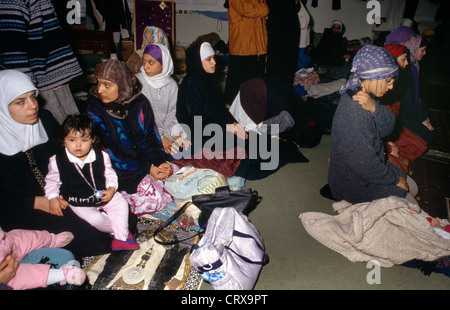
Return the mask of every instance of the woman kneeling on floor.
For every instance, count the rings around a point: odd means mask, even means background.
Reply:
[[[366,202],[387,197],[392,195],[406,198],[411,201],[415,201],[414,197],[417,193],[417,186],[401,169],[386,160],[382,140],[392,132],[395,124],[395,115],[379,103],[377,99],[381,97],[394,87],[394,82],[399,70],[396,62],[386,49],[374,46],[366,46],[357,53],[354,59],[350,77],[340,90],[341,98],[334,117],[331,138],[331,153],[328,180],[332,197],[337,200],[345,200],[351,203]]]

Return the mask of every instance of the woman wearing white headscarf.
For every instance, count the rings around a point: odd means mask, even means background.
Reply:
[[[174,155],[182,147],[189,148],[190,142],[185,140],[186,134],[178,122],[176,116],[176,107],[178,90],[178,86],[176,82],[171,76],[173,73],[173,62],[169,51],[166,46],[154,43],[146,46],[143,53],[143,59],[144,63],[140,70],[136,75],[142,85],[142,92],[149,100],[154,113],[156,124],[163,143],[164,151],[168,154]]]
[[[16,229],[27,229],[46,230],[52,233],[59,233],[63,231],[69,231],[73,233],[75,238],[66,248],[77,256],[94,255],[109,252],[111,241],[109,235],[101,232],[81,220],[68,208],[63,211],[64,216],[58,217],[49,213],[49,202],[44,196],[44,178],[48,170],[49,157],[57,152],[57,138],[59,126],[51,113],[45,110],[40,111],[37,101],[38,91],[27,75],[15,70],[0,71],[0,171],[2,171],[0,178],[0,225],[4,231]]]
[[[333,120],[331,143],[330,164],[328,176],[329,185],[333,198],[337,200],[345,200],[351,203],[367,202],[393,195],[415,201],[414,197],[417,193],[416,185],[408,176],[408,183],[406,173],[385,158],[382,139],[391,133],[395,124],[395,115],[385,107],[379,104],[378,99],[393,88],[395,79],[398,75],[398,66],[395,60],[385,48],[368,45],[360,50],[355,56],[349,78],[340,90],[341,98]]]

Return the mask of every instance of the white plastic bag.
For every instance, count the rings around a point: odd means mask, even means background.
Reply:
[[[215,208],[209,219],[205,234],[197,245],[192,246],[192,252],[189,258],[192,265],[195,269],[202,273],[201,277],[212,285],[215,290],[249,290],[253,289],[263,265],[268,264],[268,257],[264,249],[264,245],[262,237],[256,227],[250,222],[246,216],[238,212],[233,208]]]

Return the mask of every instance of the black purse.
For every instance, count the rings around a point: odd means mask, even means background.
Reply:
[[[258,192],[250,189],[244,189],[233,191],[227,186],[215,188],[215,193],[210,194],[194,195],[192,197],[192,203],[202,211],[198,219],[199,226],[202,227],[207,223],[210,216],[215,208],[231,207],[244,214],[249,212],[254,209],[261,199],[258,195]]]
[[[205,227],[211,214],[215,208],[220,208],[231,207],[246,215],[255,208],[257,204],[261,201],[261,197],[259,196],[257,191],[253,191],[250,189],[243,189],[234,191],[230,191],[229,186],[217,187],[215,193],[209,194],[192,195],[192,201],[187,202],[168,219],[157,228],[153,235],[154,238],[157,243],[163,245],[172,245],[201,235],[202,231],[200,231],[194,235],[182,240],[163,242],[165,241],[158,240],[157,235],[166,227],[180,216],[192,204],[193,204],[202,211],[198,219],[198,223],[201,228]]]

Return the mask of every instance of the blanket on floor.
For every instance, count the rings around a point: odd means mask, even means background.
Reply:
[[[157,237],[169,242],[174,239],[183,240],[175,245],[165,246],[155,242],[153,236],[154,232],[163,221],[153,219],[146,215],[138,218],[138,235],[136,240],[140,245],[140,249],[135,251],[120,251],[98,256],[84,258],[83,266],[93,290],[198,290],[202,282],[199,274],[191,265],[189,260],[191,245],[198,241],[198,236],[184,241],[196,233],[187,231],[172,224],[165,228]]]
[[[433,261],[450,254],[450,241],[437,234],[434,228],[422,214],[411,214],[409,209],[413,209],[417,212],[421,211],[418,205],[410,203],[402,198],[392,196],[371,202],[352,205],[344,200],[333,204],[334,209],[339,215],[331,215],[315,212],[301,213],[299,217],[307,232],[319,242],[344,256],[353,262],[367,262],[373,260],[378,261],[382,267],[391,267],[416,259],[424,261]],[[441,224],[448,224],[447,220],[441,220]]]

